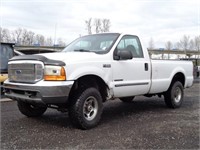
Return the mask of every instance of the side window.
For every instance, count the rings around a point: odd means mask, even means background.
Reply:
[[[140,43],[138,37],[129,35],[127,35],[123,37],[119,43],[117,47],[117,49],[121,51],[122,50],[130,50],[132,53],[134,58],[142,58],[144,57],[143,54],[142,48]]]

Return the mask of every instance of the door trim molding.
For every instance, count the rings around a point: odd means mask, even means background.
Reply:
[[[144,82],[140,83],[130,83],[116,84],[115,87],[129,86],[133,86],[142,85],[146,85],[150,83],[148,82]]]

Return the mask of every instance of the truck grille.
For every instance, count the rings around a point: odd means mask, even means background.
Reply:
[[[8,65],[8,75],[9,81],[14,82],[32,83],[34,83],[42,79],[43,79],[43,71],[44,73],[43,68],[44,68],[42,64],[40,63],[13,63]]]

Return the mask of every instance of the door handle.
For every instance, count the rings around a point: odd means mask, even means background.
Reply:
[[[145,71],[148,71],[148,63],[145,63],[144,65]]]

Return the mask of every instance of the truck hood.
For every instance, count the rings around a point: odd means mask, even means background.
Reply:
[[[40,55],[47,57],[49,59],[62,61],[68,64],[69,63],[76,62],[91,61],[102,60],[102,57],[105,56],[105,55],[93,53],[94,52],[60,52],[56,53],[49,53],[37,54]],[[105,57],[104,58],[105,60]]]

